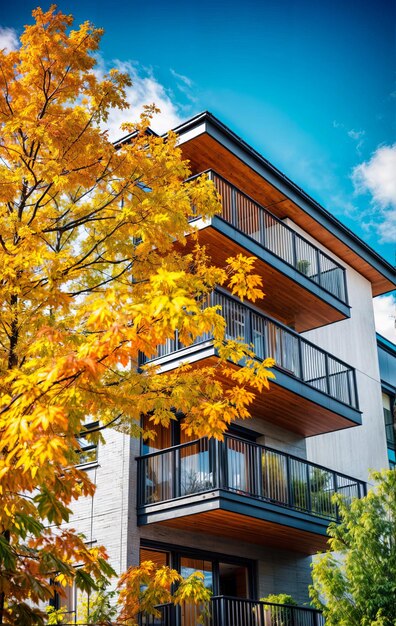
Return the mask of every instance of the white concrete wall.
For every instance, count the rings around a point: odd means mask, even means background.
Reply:
[[[246,428],[262,434],[257,439],[257,443],[306,459],[306,439],[294,432],[283,428],[266,420],[255,417],[244,420],[237,420],[236,423]],[[267,392],[264,389],[263,394]]]
[[[109,562],[118,574],[125,572],[127,565],[127,530],[128,508],[128,477],[130,462],[129,446],[130,437],[111,429],[102,431],[106,440],[105,444],[99,444],[97,464],[90,467],[88,464],[86,470],[91,480],[96,486],[96,493],[91,497],[85,497],[72,504],[73,515],[68,526],[74,528],[85,535],[86,541],[93,545],[104,545],[109,555]]]
[[[289,220],[288,224],[341,264],[347,271],[347,286],[351,311],[351,318],[325,326],[302,334],[309,340],[356,368],[359,407],[362,412],[362,425],[345,430],[306,439],[307,458],[330,468],[364,480],[368,479],[369,468],[379,469],[387,466],[387,453],[381,397],[381,391],[371,285],[366,279]]]

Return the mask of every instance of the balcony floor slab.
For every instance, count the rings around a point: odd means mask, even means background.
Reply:
[[[243,494],[217,490],[204,493],[194,494],[170,501],[148,505],[138,509],[138,525],[154,524],[199,533],[223,537],[260,545],[266,545],[308,554],[324,551],[327,545],[326,531],[329,521],[318,517],[277,505],[267,501],[255,499]]]

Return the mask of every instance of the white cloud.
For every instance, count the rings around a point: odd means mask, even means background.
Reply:
[[[356,152],[361,156],[361,148],[364,143],[366,131],[364,130],[358,130],[352,129],[348,130],[344,123],[338,122],[337,120],[333,120],[332,125],[334,129],[340,129],[345,132],[348,137],[354,141],[356,145],[355,144]]]
[[[7,53],[8,52],[15,50],[19,47],[19,40],[16,32],[14,29],[6,27],[0,27],[0,50],[6,49]]]
[[[396,326],[395,328],[396,320],[396,300],[394,296],[390,294],[391,295],[379,296],[373,300],[376,330],[379,333],[394,343],[396,343]]]
[[[364,143],[365,131],[363,130],[356,130],[352,129],[346,132],[349,138],[356,142],[356,151],[359,155],[360,157],[361,153],[361,147],[362,147]]]
[[[170,71],[173,76],[177,79],[183,83],[188,87],[192,87],[193,86],[193,82],[190,78],[186,76],[176,72],[175,70],[171,68]]]
[[[120,71],[128,73],[132,80],[132,86],[126,88],[126,95],[130,108],[122,111],[113,108],[110,113],[108,123],[101,125],[109,131],[110,140],[116,140],[122,137],[125,133],[120,130],[120,124],[127,122],[136,122],[143,111],[144,105],[154,104],[160,109],[160,113],[155,115],[150,125],[155,132],[161,134],[179,125],[185,119],[182,115],[182,108],[172,97],[171,91],[159,82],[151,70],[144,69],[136,63],[116,60],[110,65]],[[95,70],[96,75],[101,79],[109,68],[103,58],[98,55]]]
[[[355,167],[352,173],[352,179],[357,193],[370,193],[372,197],[372,203],[375,213],[373,220],[376,224],[376,228],[383,242],[396,242],[396,143],[391,146],[381,146],[376,150],[368,161],[362,163]]]
[[[196,89],[192,80],[188,77],[182,74],[177,73],[174,69],[171,68],[170,71],[171,74],[175,80],[177,88],[190,103],[196,103],[198,99],[197,100],[196,93]]]
[[[365,131],[364,130],[356,131],[353,129],[352,129],[347,132],[348,136],[354,140],[358,141],[365,135]]]

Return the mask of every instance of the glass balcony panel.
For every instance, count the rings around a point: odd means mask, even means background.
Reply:
[[[254,451],[248,442],[238,439],[225,438],[225,442],[227,453],[227,487],[232,490],[245,493],[255,493],[254,478]]]
[[[331,501],[336,491],[335,484],[335,476],[333,472],[316,467],[309,467],[308,471],[310,495],[310,510],[314,513],[320,516],[335,519],[337,518],[337,510],[336,505]]]
[[[171,450],[166,452],[162,452],[151,456],[143,457],[144,461],[144,502],[151,503],[169,500],[175,497],[173,486],[173,465],[174,467],[173,456],[174,452]]]
[[[213,478],[213,473],[211,465],[211,459],[209,453],[209,443],[207,439],[202,439],[180,448],[180,495],[182,496],[205,491],[214,487]]]
[[[263,486],[262,491],[263,497],[271,501],[278,502],[284,504],[289,504],[287,469],[287,460],[284,455],[268,449],[262,448],[261,453],[261,474]]]
[[[317,253],[318,249],[307,241],[299,237],[296,237],[296,269],[301,273],[313,280],[318,284],[321,284],[321,278],[318,265],[318,260],[319,256]]]
[[[228,298],[220,296],[220,298],[216,293],[216,303],[218,299],[222,307],[222,313],[226,321],[226,339],[240,339],[243,341],[247,341],[245,323],[246,325],[246,308],[242,305],[235,301],[227,299]]]
[[[293,231],[289,230],[283,223],[270,214],[266,212],[264,222],[265,227],[264,240],[264,247],[277,256],[281,258],[290,265],[294,265],[294,257],[293,242],[294,236]]]
[[[322,287],[334,295],[342,301],[346,301],[345,280],[344,282],[345,272],[340,266],[335,265],[332,259],[323,254],[319,255],[321,268],[320,269],[320,283]]]

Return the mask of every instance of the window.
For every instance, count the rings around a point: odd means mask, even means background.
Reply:
[[[153,438],[142,439],[142,454],[149,454],[169,447],[174,444],[172,442],[172,433],[173,427],[165,428],[160,424],[154,424],[154,422],[150,420],[150,416],[145,415],[142,420],[142,428],[146,431],[151,431],[153,435]]]
[[[97,429],[99,424],[97,421],[84,425],[84,429],[76,439],[79,445],[78,454],[79,455],[78,464],[85,464],[97,462],[98,442],[98,434]],[[91,430],[93,434],[89,434]]]
[[[168,546],[164,550],[158,543],[158,547],[140,547],[140,562],[151,560],[159,567],[168,565],[178,570],[183,577],[187,577],[197,570],[203,573],[205,586],[212,590],[215,595],[225,595],[240,598],[252,598],[253,584],[254,562],[245,559],[231,558],[187,548],[173,548]]]
[[[170,556],[169,552],[165,551],[147,548],[141,547],[140,550],[140,563],[147,561],[153,561],[157,568],[163,567],[164,566],[168,566],[170,561]]]
[[[52,606],[57,610],[62,610],[63,622],[69,624],[75,624],[77,620],[76,607],[77,609],[77,591],[75,585],[73,584],[62,591],[62,594],[56,592],[52,600],[50,600],[50,606]]]
[[[390,395],[386,393],[382,393],[382,401],[384,417],[387,445],[391,450],[396,450],[396,433],[395,428],[396,426],[394,414],[394,404],[393,399]]]
[[[75,583],[63,589],[61,594],[56,592],[49,604],[62,613],[62,624],[72,625],[77,624],[89,624],[89,616],[95,605],[97,594],[96,592],[89,594],[85,591],[76,588]]]

